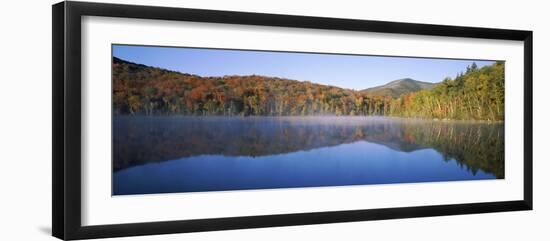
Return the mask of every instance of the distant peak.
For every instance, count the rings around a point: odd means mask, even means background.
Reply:
[[[410,78],[403,78],[401,79],[393,80],[383,85],[370,88],[363,90],[362,92],[371,94],[376,95],[397,97],[403,94],[417,91],[427,89],[431,89],[435,84],[433,83],[420,81]]]
[[[402,78],[400,79],[395,80],[388,82],[391,83],[406,82],[423,82],[421,81],[415,80],[411,78]]]
[[[399,81],[417,81],[411,78],[403,78],[401,79],[396,80]]]

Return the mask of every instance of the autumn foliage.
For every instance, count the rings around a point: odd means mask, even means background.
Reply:
[[[454,79],[447,79],[433,89],[411,93],[397,97],[371,95],[358,91],[331,86],[280,78],[254,75],[242,76],[202,77],[128,62],[114,57],[112,66],[113,96],[113,110],[116,115],[169,115],[173,114],[209,116],[238,116],[295,116],[318,115],[384,115],[431,118],[502,120],[504,115],[504,63],[499,63],[479,69],[474,65]]]

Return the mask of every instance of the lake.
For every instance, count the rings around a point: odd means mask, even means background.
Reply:
[[[113,121],[113,195],[216,191],[308,187],[474,180],[504,179],[504,123],[424,120],[380,117],[250,117],[114,116]]]

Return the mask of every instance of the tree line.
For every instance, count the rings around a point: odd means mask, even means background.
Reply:
[[[403,95],[398,98],[391,101],[390,108],[390,115],[409,117],[416,117],[446,119],[504,120],[504,62],[498,62],[490,66],[478,68],[475,63],[467,67],[466,73],[460,73],[453,79],[447,78],[430,90],[424,90]]]
[[[212,115],[225,116],[248,116],[252,115],[263,116],[347,115],[382,115],[412,117],[462,119],[503,120],[504,86],[504,63],[498,63],[478,69],[474,64],[454,79],[446,79],[431,90],[425,90],[396,97],[371,95],[350,89],[280,78],[254,75],[242,76],[202,77],[128,62],[114,57],[112,67],[113,113],[120,115],[166,115],[175,114],[208,116]]]

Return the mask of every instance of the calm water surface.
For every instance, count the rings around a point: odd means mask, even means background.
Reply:
[[[140,117],[120,116],[113,119],[113,195],[260,189],[423,182],[465,180],[504,179],[504,125],[500,123],[492,124],[485,123],[433,121],[375,117]]]

